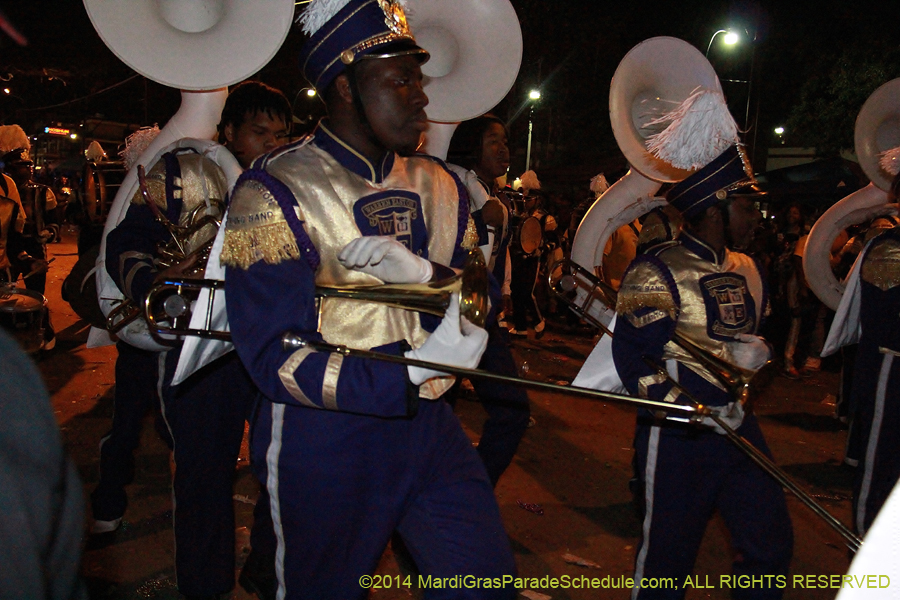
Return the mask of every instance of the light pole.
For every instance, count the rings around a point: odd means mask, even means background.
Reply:
[[[531,152],[533,121],[534,104],[541,98],[541,91],[537,89],[532,89],[529,93],[529,98],[531,102],[529,118],[526,158],[526,171],[530,170]]]

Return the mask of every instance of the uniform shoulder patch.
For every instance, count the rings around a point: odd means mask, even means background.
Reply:
[[[874,242],[864,258],[860,275],[863,281],[871,284],[884,291],[900,285],[900,241],[893,236],[884,236]]]
[[[618,294],[616,312],[621,315],[630,315],[644,309],[653,309],[654,314],[666,316],[674,320],[678,317],[680,301],[677,288],[666,266],[661,261],[651,256],[643,255],[634,260],[624,275],[622,284]]]
[[[244,173],[235,186],[228,212],[221,262],[225,265],[245,269],[260,261],[264,261],[268,264],[278,264],[285,260],[307,259],[314,271],[319,264],[319,256],[305,232],[299,219],[294,210],[295,202],[289,188],[264,171],[252,169]]]

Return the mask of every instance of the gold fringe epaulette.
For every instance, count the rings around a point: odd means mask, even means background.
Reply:
[[[864,281],[873,285],[884,291],[888,290],[900,285],[900,241],[892,238],[875,241],[865,256],[860,276]]]
[[[674,320],[678,317],[678,309],[666,278],[657,265],[645,260],[637,260],[626,273],[618,295],[616,312],[621,315],[629,315],[643,308],[653,308]]]
[[[470,214],[467,225],[461,244],[462,247],[467,250],[471,250],[478,246],[479,237],[476,226],[473,219]]]
[[[301,256],[297,241],[272,193],[262,183],[251,180],[244,183],[234,191],[226,226],[223,249],[220,259],[223,265],[245,269],[262,260],[269,264],[278,264],[285,260],[297,259]]]

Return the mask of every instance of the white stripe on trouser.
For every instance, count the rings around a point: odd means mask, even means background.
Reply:
[[[638,555],[635,568],[634,585],[631,599],[636,600],[640,590],[640,582],[643,577],[645,562],[649,549],[651,525],[653,516],[653,503],[655,483],[655,474],[659,448],[660,428],[656,426],[652,426],[648,441],[647,460],[645,468],[645,516],[642,528],[642,543]],[[666,370],[673,381],[678,383],[678,362],[672,359],[666,359]]]
[[[284,600],[286,595],[286,588],[284,574],[284,567],[285,545],[284,534],[280,512],[279,483],[278,473],[280,453],[282,448],[282,437],[285,405],[272,402],[271,418],[272,417],[271,436],[266,456],[267,478],[266,485],[270,500],[270,510],[273,522],[274,531],[277,539],[277,546],[275,566],[276,574],[279,584],[276,600]]]
[[[651,524],[653,516],[653,505],[655,474],[660,434],[659,426],[652,426],[648,442],[647,457],[644,479],[645,489],[645,514],[642,531],[642,541],[635,566],[634,585],[632,592],[632,600],[637,598],[640,588],[640,582],[643,577],[644,567],[649,548]]]
[[[876,393],[874,410],[866,452],[864,473],[857,505],[857,530],[860,536],[864,536],[866,532],[865,524],[867,499],[871,488],[874,462],[877,449],[884,412],[884,408],[887,385],[894,356],[886,353],[883,357]]]

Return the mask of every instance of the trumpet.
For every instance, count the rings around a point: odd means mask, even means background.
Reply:
[[[185,225],[173,224],[160,210],[150,195],[143,165],[138,165],[138,174],[139,188],[146,204],[152,211],[156,220],[163,225],[171,236],[170,240],[164,244],[160,244],[157,251],[159,265],[162,270],[178,265],[185,265],[182,274],[187,278],[204,272],[212,247],[216,232],[220,226],[225,207],[221,201],[213,198],[209,198],[210,206],[200,205],[187,214]],[[146,307],[150,305],[145,301],[143,306],[129,299],[125,299],[108,313],[106,326],[109,332],[115,334],[146,312],[153,315],[158,320],[165,317],[161,314],[147,312]],[[205,238],[204,242],[198,245],[196,240]]]
[[[585,268],[568,258],[555,262],[548,278],[549,288],[554,295],[565,303],[580,316],[610,336],[615,336],[599,319],[590,314],[588,307],[595,299],[603,302],[606,307],[615,307],[617,292]],[[766,472],[843,537],[848,548],[854,552],[858,551],[863,541],[820,505],[765,454],[739,434],[714,412],[708,416],[725,432],[726,437],[748,456],[751,460]],[[728,363],[699,347],[676,332],[673,341],[679,348],[703,365],[732,395],[744,405],[747,401],[752,377],[755,373]],[[668,373],[667,369],[645,356],[645,362],[659,374],[664,377],[696,407],[703,406],[701,402]],[[577,278],[581,278],[589,287],[579,303],[577,291],[579,285]],[[558,268],[565,274],[554,279],[553,274]],[[569,297],[575,292],[575,299]]]

